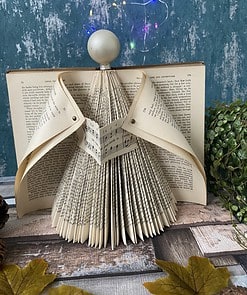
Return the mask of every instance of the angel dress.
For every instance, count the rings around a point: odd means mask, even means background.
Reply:
[[[75,144],[71,150],[68,162],[57,192],[52,211],[52,223],[60,236],[69,241],[83,243],[87,241],[89,246],[101,248],[110,244],[112,248],[118,246],[121,240],[126,245],[129,239],[135,244],[140,239],[152,237],[160,233],[176,219],[176,202],[159,162],[152,144],[131,134],[124,134],[124,140],[120,149],[125,150],[119,152],[114,156],[107,157],[101,164],[96,158],[98,149],[95,156],[90,155],[90,148],[94,149],[92,137],[89,141],[86,136],[95,135],[94,125],[103,129],[118,123],[125,118],[128,113],[131,103],[127,96],[115,70],[100,70],[95,72],[86,102],[80,109],[86,119],[86,124],[74,134]],[[112,149],[109,137],[107,142]],[[112,132],[119,132],[119,127]],[[111,136],[108,131],[107,136]],[[87,144],[85,149],[85,141]]]

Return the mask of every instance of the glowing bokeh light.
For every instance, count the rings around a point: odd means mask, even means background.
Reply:
[[[135,48],[135,44],[132,40],[130,43],[130,48],[133,49]]]
[[[127,23],[129,24],[130,32],[130,40],[133,40],[135,43],[135,49],[144,53],[149,51],[155,48],[159,45],[159,41],[162,27],[168,19],[169,15],[169,8],[167,3],[163,0],[135,0],[132,2],[128,2],[125,10]]]
[[[159,44],[160,34],[163,32],[162,29],[169,16],[169,8],[166,0],[112,0],[107,4],[103,4],[107,6],[107,13],[103,11],[101,6],[98,1],[93,1],[94,4],[89,8],[89,23],[83,26],[84,32],[88,35],[92,34],[97,29],[104,28],[109,29],[112,21],[115,25],[118,23],[115,18],[117,17],[121,26],[126,32],[126,37],[128,34],[129,46],[132,50],[136,50],[144,53],[156,48]],[[114,16],[114,20],[110,19]]]

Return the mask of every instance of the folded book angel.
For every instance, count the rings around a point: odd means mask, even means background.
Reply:
[[[196,135],[191,136],[191,124],[184,123],[191,119],[191,112],[185,104],[189,104],[191,92],[191,78],[180,64],[178,77],[162,72],[162,67],[118,70],[110,68],[110,63],[118,56],[120,48],[119,40],[111,31],[99,30],[89,37],[88,50],[92,58],[100,64],[100,69],[91,71],[67,70],[56,73],[57,78],[50,95],[43,107],[35,128],[27,141],[26,148],[19,160],[19,167],[16,177],[16,192],[17,210],[20,216],[35,209],[52,206],[52,225],[62,237],[69,241],[85,243],[93,247],[106,247],[109,242],[113,249],[122,241],[126,245],[129,239],[134,243],[159,234],[176,220],[176,200],[194,201],[202,204],[206,203],[205,176],[202,163],[203,159],[202,143],[197,141]],[[203,68],[197,64],[191,66],[192,71],[203,73]],[[159,93],[166,93],[170,108],[174,110],[173,115],[166,105],[166,99]],[[202,118],[198,124],[200,131],[204,128]],[[197,155],[191,146],[191,142],[194,147],[198,147]],[[198,93],[203,96],[203,86]],[[204,108],[200,101],[198,110]],[[182,106],[182,114],[177,109]],[[177,81],[181,84],[175,89]],[[179,92],[181,97],[176,101]],[[35,186],[40,188],[35,192]],[[50,196],[49,201],[45,201]]]

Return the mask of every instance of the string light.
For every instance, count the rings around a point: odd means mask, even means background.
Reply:
[[[130,48],[133,49],[135,48],[135,44],[132,40],[130,43]]]
[[[109,4],[113,14],[120,12],[125,17],[127,17],[127,25],[131,24],[130,30],[129,48],[132,50],[137,50],[143,52],[147,52],[154,48],[158,46],[158,37],[161,27],[165,23],[169,16],[169,8],[166,0],[128,0],[111,0]],[[89,10],[89,16],[88,16],[90,20],[88,24],[83,26],[84,32],[89,36],[100,27],[100,21],[97,16],[99,7],[95,3]],[[131,12],[129,20],[128,17],[128,13],[132,11],[132,6],[136,13],[137,13],[135,17]],[[130,19],[133,15],[135,19]],[[141,14],[144,14],[142,19]],[[133,21],[132,25],[130,22]]]
[[[150,27],[152,25],[148,24],[145,24],[143,28],[143,30],[145,33],[149,33]]]

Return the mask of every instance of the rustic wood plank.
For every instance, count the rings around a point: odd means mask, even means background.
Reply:
[[[224,209],[221,204],[220,199],[216,198],[210,194],[208,197],[208,202],[207,206],[192,203],[180,202],[177,203],[178,211],[177,216],[177,220],[174,224],[174,226],[181,226],[191,225],[189,226],[197,225],[202,223],[204,224],[221,223],[219,224],[226,223],[231,223],[231,217],[228,210]],[[2,177],[0,180],[0,195],[7,197],[13,197],[6,201],[11,205],[15,204],[14,195],[14,177]]]
[[[0,195],[4,197],[13,197],[14,195],[14,177],[0,177]]]
[[[187,265],[189,257],[194,255],[199,256],[203,256],[199,249],[197,244],[190,230],[191,229],[172,229],[166,231],[159,236],[153,238],[153,241],[155,252],[156,257],[159,259],[176,262],[183,265]]]
[[[68,285],[77,287],[85,290],[93,294],[102,295],[110,295],[108,294],[115,295],[113,294],[120,295],[124,295],[128,294],[133,295],[150,295],[150,294],[143,285],[144,282],[148,282],[153,281],[159,278],[165,274],[158,271],[158,273],[144,274],[139,274],[124,276],[117,276],[94,278],[85,278],[77,280],[70,280],[56,281],[49,286],[53,287],[57,287],[63,285]]]
[[[9,215],[9,219],[5,225],[3,229],[1,229],[1,237],[4,238],[14,237],[31,236],[38,236],[56,234],[56,229],[51,227],[51,219],[50,215],[52,210],[40,210],[26,215],[22,218],[17,219],[16,211],[15,207],[8,210]]]
[[[112,251],[110,247],[103,249],[97,249],[89,247],[85,244],[69,243],[61,239],[57,239],[53,238],[48,240],[49,236],[43,237],[43,238],[28,240],[10,238],[6,239],[6,243],[8,251],[6,258],[6,264],[18,263],[22,267],[26,265],[30,260],[37,258],[44,258],[49,264],[49,271],[57,274],[60,278],[64,277],[68,278],[88,276],[91,275],[129,273],[138,272],[153,271],[158,269],[154,262],[155,256],[153,246],[151,240],[140,242],[136,245],[130,244],[126,246],[122,245]]]
[[[233,285],[246,287],[247,282],[247,278],[246,271],[242,265],[235,259],[235,256],[234,256],[228,255],[230,256],[212,257],[210,259],[211,263],[213,263],[216,268],[219,267],[227,267],[230,273],[230,281],[231,281]],[[246,256],[244,255],[239,255],[242,256]]]
[[[239,244],[234,238],[233,232],[233,228],[231,224],[225,225],[209,225],[194,227],[190,228],[196,240],[201,251],[205,256],[209,257],[222,255],[237,254],[242,254],[247,253],[245,249],[242,248]],[[238,227],[240,230],[245,231],[247,230],[247,225],[243,224],[239,224]]]
[[[54,228],[51,227],[50,210],[42,210],[28,214],[21,219],[17,219],[15,207],[9,209],[10,218],[1,232],[1,237],[6,238],[8,251],[6,263],[16,263],[23,266],[32,259],[42,256],[49,264],[48,271],[56,273],[59,279],[53,285],[70,284],[86,289],[94,294],[141,294],[149,294],[141,284],[146,281],[152,281],[164,275],[154,263],[155,257],[166,260],[173,261],[186,265],[190,256],[194,255],[211,257],[211,262],[217,267],[227,266],[231,274],[231,281],[236,285],[247,287],[247,255],[235,255],[219,256],[230,253],[219,243],[228,244],[229,235],[226,240],[225,232],[231,228],[231,219],[228,211],[221,207],[219,200],[210,198],[207,206],[179,202],[177,220],[171,228],[153,239],[134,245],[130,244],[126,247],[122,245],[113,251],[108,248],[103,250],[89,248],[85,245],[68,243],[57,236]],[[13,178],[0,179],[0,194],[4,196],[9,204],[14,204],[13,191],[14,183]],[[208,229],[208,236],[204,235],[205,225],[217,224],[213,228],[217,225],[217,233],[213,232],[215,239],[221,238],[216,248],[212,243],[208,245],[212,232],[212,228]],[[234,248],[229,243],[227,248],[232,253],[240,253]],[[211,251],[201,253],[200,249],[204,249],[202,245]],[[241,247],[241,254],[245,251]]]
[[[13,207],[11,208],[15,207],[16,203],[15,202],[15,198],[13,197],[6,197],[4,198],[6,202],[9,206],[9,207]]]
[[[245,276],[246,274],[246,273],[242,266],[240,265],[232,265],[234,266],[229,266],[227,267],[231,275],[231,277],[240,276]]]
[[[10,183],[14,184],[15,180],[15,176],[6,176],[4,177],[0,177],[0,186],[1,184],[5,184],[8,183],[6,184]]]
[[[216,224],[214,223],[220,224],[231,223],[231,217],[229,211],[222,207],[221,203],[220,203],[219,199],[211,197],[208,202],[208,205],[206,206],[201,205],[192,203],[178,202],[177,206],[178,208],[177,216],[177,220],[172,226],[180,227],[187,226],[185,227],[192,226],[196,226],[202,224]]]
[[[242,266],[246,272],[247,274],[247,254],[243,255],[234,255],[234,257],[238,263],[242,265]]]
[[[236,259],[231,255],[226,256],[212,257],[211,256],[210,260],[212,264],[216,267],[223,267],[237,265],[239,264]]]
[[[230,223],[229,212],[224,209],[216,202],[212,201],[208,206],[204,206],[195,204],[181,203],[178,204],[178,211],[177,222],[172,225],[171,228],[187,228],[190,226],[195,226],[203,224],[211,224]],[[54,228],[51,228],[51,223],[50,214],[51,210],[42,210],[31,213],[26,215],[20,219],[17,218],[16,209],[14,208],[10,208],[9,211],[10,218],[2,232],[3,237],[19,236],[36,235],[51,234],[55,234],[56,232]]]
[[[158,273],[127,275],[129,276],[117,276],[94,278],[83,278],[75,280],[58,280],[49,286],[52,287],[57,287],[63,285],[68,285],[77,287],[83,289],[96,295],[107,295],[111,294],[126,295],[124,294],[146,295],[150,294],[143,286],[143,282],[150,282],[165,276],[164,272],[156,272]],[[236,286],[247,287],[247,275],[242,275],[238,276],[231,277],[231,282]]]
[[[227,267],[231,275],[230,280],[233,285],[238,286],[247,287],[247,276],[245,271],[241,265],[235,265],[233,266],[229,266]]]
[[[241,276],[235,276],[231,278],[231,281],[233,285],[238,286],[246,287],[247,289],[247,275],[243,275]]]

